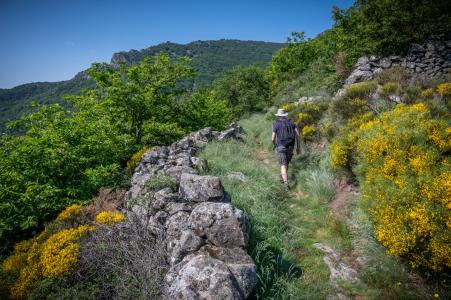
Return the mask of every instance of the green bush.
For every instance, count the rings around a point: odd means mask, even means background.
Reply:
[[[228,105],[236,118],[246,113],[261,111],[267,107],[270,103],[269,90],[269,84],[265,76],[264,70],[256,66],[242,67],[239,66],[225,72],[224,76],[213,82],[211,92],[210,98],[209,98],[211,109],[214,107],[213,103],[217,101],[218,108],[225,105],[224,100]],[[218,116],[222,113],[219,109],[214,116]]]
[[[188,99],[184,99],[181,105],[182,116],[180,122],[182,125],[188,132],[211,126],[214,130],[223,130],[236,116],[233,115],[233,109],[230,104],[228,99],[222,98],[218,95],[215,96],[213,91],[210,87],[205,89],[197,90],[188,97]],[[248,100],[240,99],[244,102]]]
[[[396,82],[388,82],[381,86],[380,93],[380,95],[385,98],[390,96],[391,95],[399,95],[400,91],[400,85]]]
[[[393,67],[385,70],[376,76],[376,80],[378,84],[383,85],[392,82],[398,83],[399,85],[403,87],[407,86],[411,77],[406,68],[398,66],[397,67]]]
[[[153,177],[145,182],[144,187],[146,191],[157,191],[165,188],[169,188],[172,192],[176,191],[177,184],[175,180],[172,177],[164,175],[161,175]]]
[[[406,88],[405,95],[403,101],[404,103],[411,104],[417,102],[420,98],[421,100],[421,95],[422,91],[421,87],[414,85],[415,86],[410,86]]]
[[[345,93],[343,97],[349,99],[363,99],[368,100],[373,92],[376,90],[377,86],[375,82],[369,81],[365,81],[367,82],[361,82],[353,84],[347,87]]]
[[[330,109],[333,116],[337,120],[347,120],[357,115],[364,114],[362,113],[368,112],[368,101],[359,98],[353,99],[349,99],[345,97],[341,97],[331,103]]]

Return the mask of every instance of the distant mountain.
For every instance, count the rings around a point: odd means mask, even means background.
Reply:
[[[223,40],[212,41],[196,41],[185,45],[168,42],[149,47],[145,49],[114,53],[111,60],[112,65],[121,62],[136,64],[146,56],[155,55],[163,51],[174,57],[188,56],[192,58],[192,65],[198,74],[191,84],[196,87],[203,86],[211,82],[218,77],[226,70],[236,65],[265,64],[269,62],[273,54],[285,44],[255,41]],[[95,87],[95,83],[84,72],[80,72],[71,80],[56,82],[40,82],[24,84],[10,89],[0,89],[0,125],[9,120],[13,120],[31,111],[30,102],[35,101],[42,104],[46,104],[62,102],[63,95],[76,94],[83,90]]]

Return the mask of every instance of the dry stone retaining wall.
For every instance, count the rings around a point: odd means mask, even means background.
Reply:
[[[230,197],[225,193],[219,178],[212,176],[198,176],[198,170],[205,168],[206,162],[201,158],[195,156],[196,151],[203,147],[210,141],[220,141],[231,138],[240,139],[244,130],[238,125],[233,123],[226,131],[216,132],[208,128],[195,132],[168,147],[156,147],[145,154],[136,169],[132,178],[132,185],[125,197],[132,213],[139,215],[151,231],[164,236],[168,262],[169,268],[165,281],[164,299],[246,299],[251,295],[256,285],[256,266],[245,250],[248,244],[250,225],[244,212],[232,206]],[[157,190],[147,191],[146,185],[147,180],[168,176],[176,182],[177,191],[168,187]]]
[[[432,37],[423,44],[412,44],[406,57],[397,56],[381,57],[375,56],[359,58],[352,73],[345,81],[345,85],[349,85],[358,82],[371,80],[385,69],[397,66],[404,67],[411,73],[420,76],[432,77],[450,73],[451,69],[451,41],[443,35],[438,35]]]

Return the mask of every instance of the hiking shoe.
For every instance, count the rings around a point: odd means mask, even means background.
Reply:
[[[288,182],[284,182],[284,185],[285,189],[289,190],[287,189],[289,189],[289,185]]]

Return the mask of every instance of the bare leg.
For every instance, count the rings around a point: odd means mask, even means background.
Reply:
[[[287,183],[288,181],[288,165],[282,165],[281,168],[281,173],[284,183]]]

